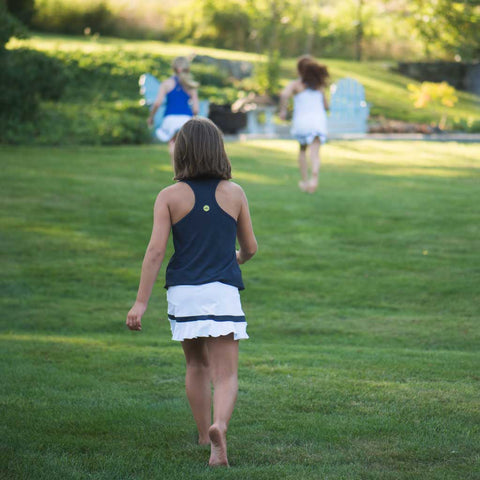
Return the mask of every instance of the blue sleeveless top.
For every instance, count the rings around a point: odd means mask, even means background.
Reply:
[[[174,78],[175,82],[175,86],[166,96],[166,107],[165,111],[164,116],[171,115],[184,115],[193,116],[193,112],[189,104],[190,97],[181,85],[176,75]]]
[[[174,253],[167,267],[165,288],[177,285],[199,285],[216,281],[234,286],[241,290],[244,289],[240,268],[236,259],[236,245],[237,221],[219,206],[215,198],[215,191],[221,179],[215,178],[205,179],[184,180],[193,190],[195,197],[195,203],[193,209],[184,217],[172,226]]]

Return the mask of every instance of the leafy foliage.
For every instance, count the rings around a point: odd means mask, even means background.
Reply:
[[[47,53],[32,49],[14,49],[7,52],[6,68],[0,71],[0,110],[0,142],[18,144],[63,144],[67,143],[82,144],[136,144],[150,142],[152,137],[147,128],[145,107],[140,106],[138,80],[140,75],[148,71],[161,80],[171,75],[171,58],[135,50],[115,50],[114,59],[112,48],[99,48],[87,54],[84,50],[65,50],[60,48]],[[225,74],[209,65],[192,64],[192,73],[201,83],[200,96],[221,103],[230,103],[235,100],[238,92],[232,87]]]
[[[82,34],[89,31],[93,33],[110,34],[115,33],[114,24],[114,16],[106,1],[89,2],[69,1],[62,2],[45,0],[37,0],[37,11],[32,21],[32,25],[35,29],[43,31],[72,34]]]
[[[6,6],[9,12],[14,16],[22,23],[26,25],[29,25],[34,14],[35,10],[35,0],[6,0]]]
[[[7,10],[6,2],[0,0],[0,56],[4,53],[6,43],[7,43],[12,36],[16,36],[20,38],[26,36],[26,32],[25,28],[21,22],[13,15]]]
[[[452,107],[457,103],[458,99],[455,93],[456,93],[455,88],[444,82],[439,83],[427,82],[423,82],[420,86],[413,84],[408,84],[408,89],[411,93],[411,97],[414,101],[414,108],[424,108],[430,103],[441,105],[447,107]]]
[[[0,72],[0,130],[0,139],[5,136],[13,124],[34,119],[41,99],[48,100],[58,100],[62,95],[66,82],[66,76],[62,63],[57,59],[39,51],[24,49],[5,52],[3,56],[4,64]]]
[[[257,68],[256,78],[259,86],[259,93],[272,95],[274,96],[280,94],[280,84],[281,62],[280,52],[278,50],[270,52],[267,58],[267,61],[261,64]]]
[[[446,120],[446,109],[454,107],[458,100],[455,88],[451,86],[446,82],[437,83],[431,82],[424,82],[420,85],[410,84],[407,87],[410,92],[410,97],[414,102],[414,108],[425,108],[431,103],[435,109],[441,112],[441,117],[439,123],[439,128],[441,129],[445,128]]]
[[[426,2],[422,0],[413,0],[408,3],[411,14],[411,20],[416,30],[423,39],[427,56],[432,57],[440,49],[445,51],[451,55],[458,55],[465,59],[478,59],[480,55],[480,3],[475,0],[454,1],[448,0],[439,0]]]
[[[3,118],[0,127],[0,142],[19,144],[107,144],[142,143],[152,141],[146,123],[146,108],[140,105],[138,78],[142,73],[150,72],[162,81],[170,75],[172,55],[188,53],[183,46],[170,43],[127,42],[113,39],[94,39],[83,37],[38,36],[30,40],[12,41],[7,51],[12,67],[0,70],[0,82],[7,86],[0,91],[1,111],[11,113]],[[414,122],[430,122],[438,119],[438,112],[429,106],[423,109],[413,109],[406,94],[408,79],[389,70],[388,65],[376,62],[362,63],[330,59],[327,63],[333,80],[347,76],[355,78],[365,86],[368,101],[371,105],[371,115]],[[199,96],[219,104],[233,103],[237,98],[250,92],[262,93],[268,86],[267,78],[247,78],[240,81],[233,81],[217,67],[193,62],[192,67],[193,76],[200,82]],[[459,101],[449,116],[449,125],[461,130],[476,131],[480,130],[480,121],[474,95],[458,92]],[[280,71],[273,69],[272,84],[277,81],[282,87],[295,73],[295,60],[280,59]],[[215,52],[197,47],[197,54],[214,55],[222,59],[233,52]],[[23,113],[12,115],[10,104],[13,98],[17,98]],[[22,76],[14,65],[23,63],[28,74]],[[252,61],[252,55],[235,53],[235,58]],[[43,87],[36,94],[30,87],[32,82]],[[9,71],[15,76],[13,80],[6,76]],[[42,72],[43,81],[34,76]],[[277,63],[281,57],[277,55],[274,59]]]
[[[280,51],[283,56],[296,56],[307,52],[321,57],[354,58],[361,52],[364,58],[389,58],[452,57],[458,54],[465,60],[478,58],[480,45],[479,29],[480,6],[476,0],[453,1],[447,0],[364,0],[345,0],[341,2],[334,0],[230,0],[179,0],[175,1],[141,0],[142,8],[127,8],[127,3],[113,0],[37,0],[33,26],[40,31],[67,33],[83,33],[86,27],[93,33],[131,38],[156,39],[254,52]]]

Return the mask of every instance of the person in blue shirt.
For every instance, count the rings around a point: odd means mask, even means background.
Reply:
[[[159,90],[155,101],[149,115],[147,122],[150,127],[153,125],[154,117],[159,107],[166,101],[166,108],[162,123],[159,128],[156,129],[155,134],[160,141],[169,143],[169,150],[172,160],[175,141],[175,136],[179,129],[199,111],[199,105],[197,89],[199,84],[193,80],[190,70],[189,60],[185,57],[176,57],[171,65],[175,74],[160,84]]]
[[[245,315],[241,306],[239,292],[244,286],[239,265],[249,260],[257,252],[257,244],[253,230],[247,199],[241,187],[231,181],[231,166],[225,151],[222,136],[218,128],[207,118],[194,118],[185,123],[177,135],[174,154],[175,183],[160,192],[155,202],[152,234],[145,254],[136,301],[127,316],[126,324],[132,330],[141,330],[141,320],[146,310],[153,286],[164,258],[170,231],[173,236],[174,253],[167,266],[166,281],[169,320],[173,339],[181,342],[186,359],[186,392],[199,433],[199,444],[211,444],[210,466],[228,466],[226,433],[236,400],[238,388],[238,340],[247,338]],[[211,384],[213,384],[213,423],[211,416]],[[236,239],[240,249],[236,251]]]

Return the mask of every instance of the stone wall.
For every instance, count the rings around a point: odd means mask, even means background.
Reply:
[[[196,55],[193,60],[194,63],[200,63],[208,65],[213,65],[217,68],[227,73],[227,75],[231,76],[237,79],[241,79],[252,76],[253,70],[253,66],[250,62],[242,61],[236,61],[216,58],[204,55]]]
[[[451,62],[399,62],[397,71],[409,77],[419,81],[440,82],[445,81],[459,90],[465,90],[480,95],[480,63]]]

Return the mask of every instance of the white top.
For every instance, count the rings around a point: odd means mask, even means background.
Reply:
[[[294,135],[306,135],[314,133],[326,135],[327,131],[327,119],[322,92],[318,90],[306,89],[294,96],[294,107],[291,133]]]

